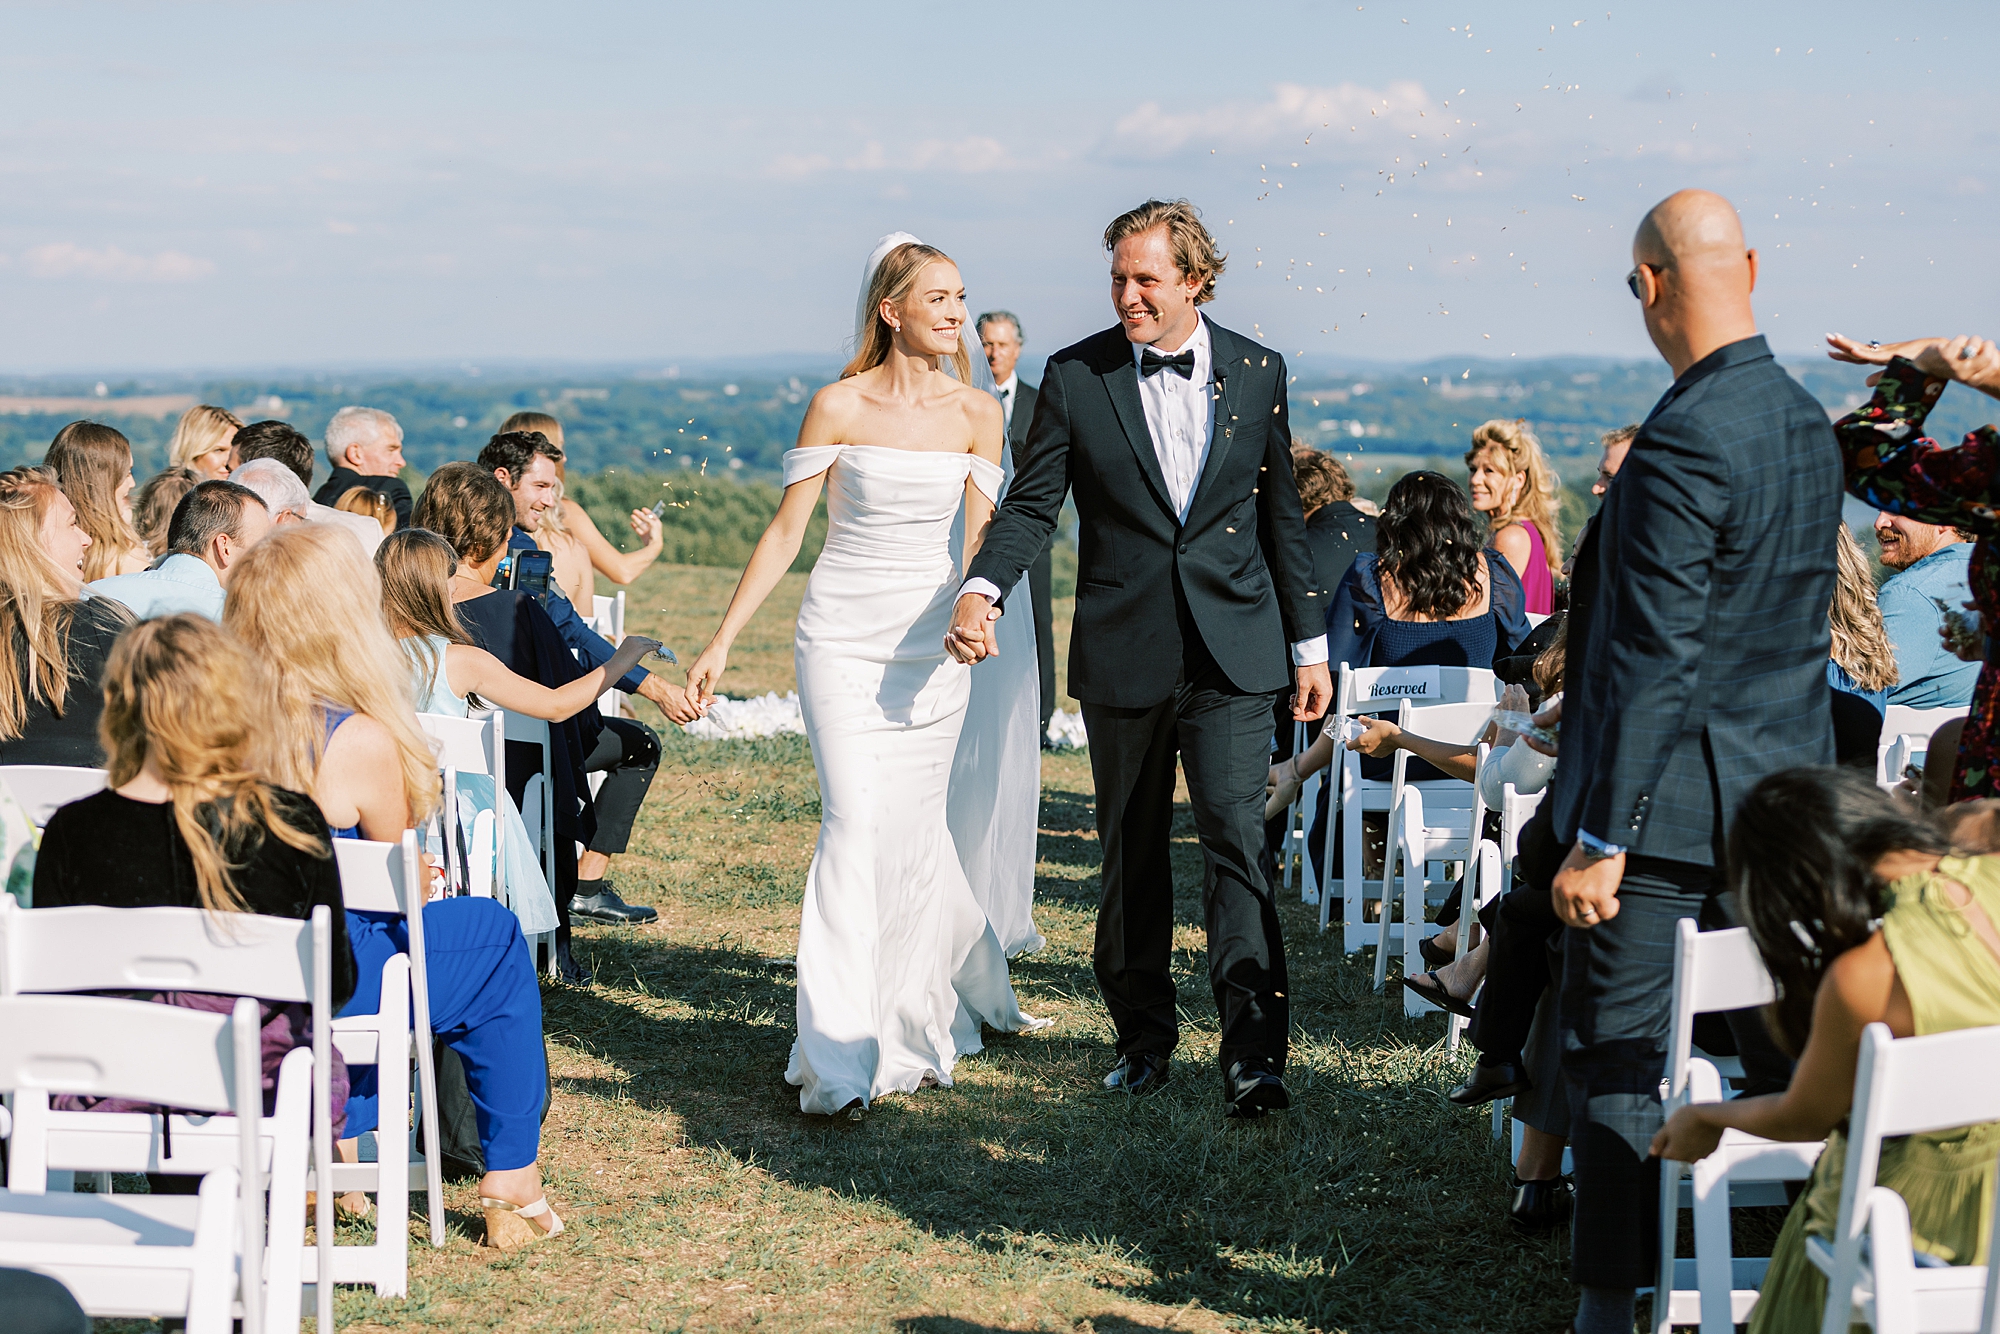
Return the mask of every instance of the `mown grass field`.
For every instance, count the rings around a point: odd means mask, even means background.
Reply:
[[[1222,1121],[1199,916],[1199,857],[1188,821],[1178,828],[1176,969],[1186,1029],[1173,1083],[1154,1099],[1131,1101],[1100,1092],[1113,1037],[1092,988],[1089,953],[1098,889],[1088,760],[1076,754],[1045,759],[1036,915],[1049,947],[1014,966],[1023,1008],[1057,1022],[1039,1034],[1000,1038],[958,1067],[956,1087],[883,1100],[859,1124],[802,1116],[782,1075],[793,1034],[794,985],[788,967],[819,806],[810,757],[802,738],[704,745],[669,731],[665,761],[632,850],[612,872],[627,897],[659,906],[661,923],[636,931],[581,927],[580,950],[599,975],[596,988],[546,993],[546,1026],[556,1092],[544,1139],[544,1172],[569,1231],[510,1259],[485,1251],[471,1182],[449,1187],[452,1238],[442,1251],[415,1244],[408,1301],[342,1292],[341,1326],[357,1330],[877,1330],[961,1334],[992,1330],[1560,1330],[1569,1314],[1565,1240],[1519,1241],[1501,1221],[1508,1165],[1484,1118],[1442,1100],[1463,1060],[1442,1054],[1440,1018],[1405,1023],[1396,994],[1372,995],[1365,965],[1321,941],[1305,908],[1286,910],[1295,1018],[1292,1113],[1249,1125]],[[632,591],[629,622],[690,656],[713,630],[734,580],[730,571],[671,566],[648,573]],[[804,583],[793,575],[738,644],[726,693],[791,688],[790,620]]]

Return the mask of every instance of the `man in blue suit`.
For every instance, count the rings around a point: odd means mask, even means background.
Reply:
[[[1560,761],[1553,785],[1553,829],[1567,852],[1552,893],[1567,930],[1560,1012],[1577,1176],[1572,1277],[1582,1290],[1577,1332],[1632,1329],[1634,1289],[1655,1281],[1658,1173],[1647,1152],[1661,1120],[1658,1087],[1665,1062],[1676,920],[1692,916],[1705,928],[1732,925],[1725,896],[1723,841],[1743,795],[1770,772],[1834,762],[1826,668],[1842,483],[1841,458],[1823,408],[1776,363],[1755,326],[1750,299],[1758,268],[1733,208],[1716,194],[1683,190],[1654,207],[1637,230],[1628,285],[1640,302],[1649,335],[1677,377],[1642,427],[1575,565]],[[1754,1093],[1783,1088],[1790,1070],[1752,1010],[1729,1017]]]

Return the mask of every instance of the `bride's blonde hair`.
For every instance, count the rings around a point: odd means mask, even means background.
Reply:
[[[899,304],[907,298],[924,268],[934,261],[955,264],[951,257],[935,247],[912,241],[893,248],[878,264],[871,279],[866,300],[868,320],[858,339],[856,354],[840,374],[843,379],[874,368],[886,362],[892,346],[893,331],[880,314],[883,301]],[[948,357],[962,383],[971,384],[971,365],[961,329],[959,345]]]

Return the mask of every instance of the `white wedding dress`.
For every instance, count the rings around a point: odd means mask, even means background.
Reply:
[[[807,880],[797,959],[797,1038],[787,1072],[804,1112],[830,1114],[889,1092],[915,1090],[927,1075],[948,1086],[957,1057],[982,1050],[982,1025],[1013,1033],[1047,1025],[1022,1014],[1008,978],[1005,951],[970,887],[947,823],[946,799],[974,670],[950,659],[943,647],[960,576],[950,548],[968,477],[985,494],[998,495],[1002,469],[974,455],[842,445],[792,449],[785,457],[785,485],[825,473],[830,525],[797,619],[795,662],[800,699],[822,797],[822,825]]]

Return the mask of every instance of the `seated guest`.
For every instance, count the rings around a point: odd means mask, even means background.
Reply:
[[[1457,665],[1487,669],[1528,635],[1521,582],[1512,564],[1491,546],[1462,489],[1439,473],[1418,471],[1405,475],[1392,487],[1376,528],[1376,552],[1360,554],[1335,588],[1327,616],[1330,662],[1357,666]]]
[[[1317,584],[1327,594],[1341,582],[1357,555],[1375,548],[1375,518],[1354,505],[1355,488],[1344,467],[1328,453],[1308,446],[1294,446],[1291,451],[1294,481],[1299,491],[1306,524],[1307,538],[1313,552]]]
[[[459,563],[449,582],[452,606],[473,640],[512,672],[554,690],[586,674],[560,636],[542,603],[525,593],[491,587],[514,517],[514,501],[490,470],[475,464],[451,463],[431,475],[417,508],[414,525],[440,534],[452,547]],[[627,752],[625,735],[608,728],[593,704],[550,728],[550,767],[554,778],[556,837],[561,848],[573,840],[595,850],[622,851],[658,763],[657,741],[646,731],[652,749]],[[590,891],[578,884],[578,864],[557,856],[554,892],[562,924],[557,937],[558,968],[566,980],[585,985],[591,976],[573,957],[569,925],[574,898]],[[507,768],[514,802],[521,803],[528,775],[541,769],[539,748],[510,741]],[[658,915],[651,907],[627,905],[605,886],[593,900],[612,920],[651,921]],[[586,773],[593,768],[609,771],[594,801],[590,797]]]
[[[310,488],[314,466],[312,446],[305,436],[287,423],[273,419],[251,423],[238,432],[234,446],[241,466],[260,459],[274,459],[290,470],[303,487]],[[326,523],[353,534],[371,558],[384,529],[382,524],[372,525],[360,517],[311,500],[306,515],[310,521]],[[389,526],[393,528],[394,516],[391,510]]]
[[[1726,1128],[1782,1142],[1827,1141],[1810,1182],[1786,1216],[1750,1324],[1751,1334],[1809,1333],[1821,1327],[1827,1280],[1806,1256],[1806,1237],[1830,1239],[1848,1150],[1844,1140],[1863,1028],[1881,1022],[1898,1038],[2000,1024],[2000,857],[1957,857],[1936,827],[1905,814],[1863,774],[1844,769],[1795,769],[1761,780],[1736,814],[1728,839],[1729,881],[1779,998],[1764,1010],[1769,1029],[1799,1063],[1786,1092],[1681,1107],[1655,1135],[1651,1151],[1661,1158],[1694,1163],[1713,1152]],[[1876,1183],[1899,1193],[1908,1205],[1911,1244],[1918,1253],[1953,1265],[1986,1264],[1994,1160],[2000,1152],[2000,1122],[1889,1139],[1882,1145]]]
[[[133,503],[133,522],[151,557],[156,559],[167,553],[167,533],[172,516],[181,498],[201,480],[190,470],[183,468],[168,468],[152,477],[135,491]]]
[[[408,527],[413,506],[410,491],[399,475],[404,465],[402,429],[391,414],[377,409],[349,405],[338,410],[329,421],[325,433],[327,459],[333,472],[313,498],[328,508],[357,484],[386,494],[397,512],[397,527]]]
[[[382,536],[396,531],[396,517],[394,508],[385,494],[358,485],[342,495],[333,507],[336,512],[360,517],[376,524]]]
[[[1354,487],[1345,469],[1326,452],[1307,446],[1295,445],[1291,451],[1293,475],[1306,521],[1307,540],[1312,549],[1317,591],[1324,597],[1338,584],[1362,549],[1373,550],[1375,519],[1353,506]],[[1292,756],[1295,728],[1289,695],[1282,695],[1274,706],[1275,760],[1282,761]],[[1267,815],[1267,850],[1275,857],[1281,850],[1287,833],[1282,816],[1290,797]]]
[[[268,510],[274,527],[309,520],[312,502],[305,486],[291,469],[279,460],[266,458],[249,461],[232,471],[230,480],[251,490],[262,499]]]
[[[197,405],[186,410],[180,418],[169,445],[168,467],[186,468],[202,479],[224,480],[236,464],[233,448],[234,435],[244,424],[236,415],[222,408],[209,405]]]
[[[1895,572],[1876,590],[1880,611],[1897,658],[1898,682],[1888,693],[1887,703],[1916,708],[1969,708],[1979,664],[1963,662],[1942,645],[1940,635],[1946,610],[1964,612],[1972,597],[1969,585],[1971,542],[1956,528],[1926,524],[1895,514],[1879,512],[1874,527],[1882,564]]]
[[[121,602],[139,620],[190,611],[220,622],[225,598],[224,589],[242,556],[271,530],[272,522],[265,503],[255,492],[234,482],[210,480],[193,487],[182,499],[169,526],[167,556],[154,569],[97,580],[87,586],[91,595]]]
[[[514,510],[504,554],[514,551],[539,549],[532,534],[540,526],[542,514],[558,503],[560,495],[559,452],[543,435],[532,433],[498,433],[482,450],[477,463],[495,476],[510,496]],[[600,666],[608,660],[613,646],[583,623],[566,595],[554,590],[542,603],[562,639],[587,667]],[[653,700],[672,721],[685,723],[699,716],[683,689],[637,668],[615,683],[617,689]],[[629,746],[642,745],[636,733],[623,728]]]
[[[76,512],[48,469],[29,467],[0,471],[0,764],[102,767],[104,759],[97,732],[102,703],[100,686],[105,660],[118,634],[131,623],[131,613],[116,600],[86,597],[80,575],[92,539],[77,522]]]
[[[356,969],[327,824],[311,798],[268,781],[269,744],[277,726],[271,682],[256,658],[209,619],[184,613],[151,620],[120,637],[105,667],[102,731],[110,787],[55,811],[44,833],[34,869],[34,906],[196,907],[218,914],[244,912],[306,920],[320,904],[331,908],[332,1003],[336,1010],[355,993]],[[311,1043],[309,1007],[263,1001],[263,1072],[267,1103],[275,1094],[277,1069],[288,1050]],[[165,991],[148,998],[183,1007],[228,1014],[236,997]],[[348,1076],[336,1048],[331,1089],[335,1128],[344,1121]],[[63,1099],[77,1109],[129,1110],[129,1104]]]
[[[68,424],[57,434],[47,452],[43,465],[54,470],[65,493],[76,509],[80,524],[93,540],[82,571],[86,581],[145,569],[152,558],[134,526],[131,496],[135,486],[129,440],[114,428],[93,422],[79,421]]]
[[[1560,578],[1563,548],[1557,519],[1559,484],[1546,461],[1537,437],[1524,419],[1486,421],[1473,432],[1472,447],[1466,455],[1473,509],[1488,517],[1490,532],[1487,544],[1502,552],[1523,584],[1526,612],[1545,616],[1554,610],[1555,581]]]
[[[1864,345],[1837,334],[1828,336],[1834,360],[1882,366],[1871,401],[1833,424],[1844,457],[1848,491],[1875,508],[1928,524],[1950,525],[1976,539],[1969,561],[1969,582],[1986,626],[2000,624],[2000,575],[1992,546],[2000,531],[1993,518],[2000,495],[2000,433],[1991,424],[1968,433],[1960,444],[1949,447],[1921,435],[1924,423],[1946,386],[1954,380],[2000,399],[2000,345],[1978,337],[1916,339],[1902,343]],[[1961,733],[1950,798],[1952,802],[2000,795],[2000,668],[1983,667],[1974,688],[1975,704]]]
[[[1530,628],[1523,612],[1521,583],[1507,560],[1491,547],[1461,488],[1440,473],[1417,470],[1399,479],[1391,489],[1375,530],[1376,552],[1360,554],[1337,586],[1327,614],[1329,663],[1362,667],[1448,665],[1488,669],[1527,637]],[[1306,765],[1324,766],[1332,758],[1334,739],[1323,734],[1300,760],[1297,772],[1310,772]],[[1307,847],[1316,864],[1323,845],[1328,787],[1324,785]],[[1387,778],[1391,770],[1388,759],[1365,759],[1361,769],[1366,778]],[[1406,774],[1412,781],[1442,776],[1426,762],[1411,763]]]
[[[416,703],[421,712],[467,717],[468,698],[559,724],[594,706],[607,684],[660,645],[638,634],[625,637],[611,665],[585,673],[556,690],[513,672],[474,641],[451,601],[451,581],[459,563],[451,544],[434,532],[415,527],[385,538],[374,561],[382,581],[384,613],[411,662]],[[507,880],[517,911],[522,911],[522,893],[539,896],[536,907],[547,914],[544,925],[524,926],[529,935],[559,929],[560,921],[531,839],[510,796],[496,792],[485,774],[460,773],[457,790],[475,812],[495,809],[504,823],[502,832]]]
[[[1876,600],[1875,586],[1868,560],[1844,522],[1836,535],[1838,580],[1828,613],[1832,644],[1827,670],[1837,763],[1874,771],[1889,689],[1896,684],[1897,663]]]
[[[543,513],[544,526],[536,532],[560,534],[554,544],[544,546],[556,556],[556,570],[567,595],[579,606],[587,605],[586,598],[594,595],[593,569],[621,587],[632,582],[659,557],[663,544],[663,529],[659,518],[649,509],[633,509],[628,524],[643,543],[638,551],[619,552],[597,527],[581,503],[558,492],[558,502]],[[513,413],[500,427],[501,433],[541,433],[556,449],[558,480],[566,484],[565,438],[560,421],[546,413],[527,411]],[[567,572],[576,560],[563,538],[571,539],[582,550],[580,577]]]
[[[380,589],[371,566],[354,563],[351,541],[319,524],[294,524],[275,531],[243,560],[225,610],[224,626],[269,665],[277,694],[276,773],[288,785],[310,791],[335,836],[394,842],[430,816],[441,792],[435,756],[411,709],[407,663],[382,617]],[[432,901],[424,908],[431,1028],[463,1061],[487,1171],[479,1188],[490,1244],[506,1249],[562,1229],[547,1205],[536,1163],[546,1072],[539,991],[518,919],[495,899],[467,896]],[[350,1012],[364,1014],[378,1009],[381,965],[408,945],[401,915],[351,912],[346,915],[359,975]],[[349,1135],[374,1127],[377,1113],[373,1071],[358,1073],[349,1102]]]

